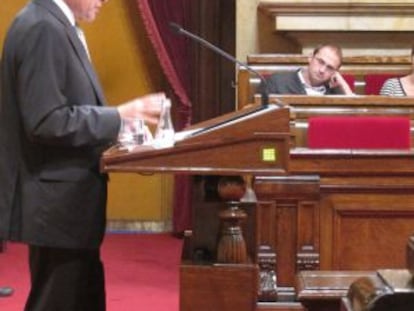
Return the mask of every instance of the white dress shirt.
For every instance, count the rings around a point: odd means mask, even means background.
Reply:
[[[88,48],[85,36],[82,30],[76,23],[75,17],[73,13],[66,3],[62,0],[53,0],[53,1],[61,10],[68,19],[71,25],[75,27],[77,35],[82,43],[89,58],[90,59],[89,49]]]

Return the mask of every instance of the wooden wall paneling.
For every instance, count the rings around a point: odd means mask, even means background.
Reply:
[[[210,311],[214,310],[225,311],[231,311],[235,310],[244,311],[255,311],[257,294],[257,283],[258,273],[257,266],[253,265],[233,265],[229,264],[223,265],[195,265],[184,263],[180,269],[180,311]]]
[[[411,234],[414,227],[414,195],[376,194],[356,194],[354,195],[336,195],[333,199],[333,224],[332,270],[352,270],[390,268],[404,268],[406,264],[406,250],[407,237]]]
[[[298,253],[300,249],[311,250],[306,256],[300,258],[311,258],[319,257],[319,228],[316,226],[319,222],[319,212],[317,204],[319,197],[319,178],[315,176],[292,176],[288,177],[256,177],[254,183],[254,189],[258,198],[260,203],[264,201],[267,202],[264,209],[262,205],[261,227],[260,232],[265,236],[261,236],[260,243],[267,243],[274,245],[277,256],[277,271],[278,285],[284,287],[291,287],[294,281],[297,270],[297,265]],[[307,244],[311,246],[306,248]],[[270,237],[273,241],[268,240]]]
[[[402,177],[399,173],[391,174],[391,161],[388,165],[390,173],[379,173],[375,176],[364,176],[364,172],[359,175],[355,172],[353,177],[349,176],[325,177],[321,179],[321,198],[320,202],[321,220],[320,230],[321,264],[320,270],[370,270],[382,268],[400,268],[405,266],[405,251],[407,238],[412,234],[414,205],[413,182],[408,171]]]
[[[320,210],[320,270],[331,270],[333,265],[332,264],[332,255],[333,239],[332,235],[333,229],[333,218],[332,197],[328,194],[321,192],[321,197],[319,206]]]
[[[269,233],[274,234],[273,241],[276,250],[278,285],[287,287],[293,284],[292,278],[302,267],[297,260],[312,262],[309,269],[332,270],[373,270],[381,268],[403,268],[406,264],[406,242],[414,226],[414,184],[410,168],[412,164],[404,162],[406,156],[403,151],[400,158],[384,159],[380,162],[388,165],[379,168],[373,161],[378,155],[375,151],[367,159],[342,157],[340,151],[333,165],[325,166],[327,158],[315,156],[310,151],[307,161],[313,164],[312,169],[306,165],[292,165],[293,172],[320,172],[320,177],[309,175],[295,175],[284,177],[256,177],[254,185],[255,192],[259,199],[274,203],[267,203],[267,212],[262,215],[261,232],[265,232],[261,238],[261,242],[271,243],[263,237],[271,238]],[[299,160],[295,154],[292,164]],[[315,263],[319,259],[321,264],[317,268]],[[306,258],[306,250],[310,252]]]
[[[258,235],[260,245],[267,245],[275,252],[278,244],[276,231],[278,220],[278,215],[276,207],[276,201],[259,201],[258,203],[259,217],[260,221],[258,230],[259,229]]]
[[[257,251],[257,261],[259,268],[259,280],[258,301],[266,302],[278,300],[277,293],[277,257],[276,250],[278,245],[276,230],[278,221],[276,205],[274,201],[259,201],[257,204]],[[276,274],[276,279],[274,278]]]
[[[278,243],[276,251],[278,257],[277,264],[277,272],[278,286],[287,287],[291,287],[294,283],[296,272],[296,256],[297,234],[297,203],[294,201],[283,201],[285,202],[278,201],[276,205],[277,209],[278,219],[277,229]]]
[[[297,256],[296,263],[297,271],[306,270],[318,270],[319,268],[320,257],[319,244],[320,219],[319,214],[319,202],[315,201],[302,201],[298,203],[298,213],[297,228],[298,232],[297,247]]]
[[[193,104],[193,123],[195,123],[215,117],[234,110],[235,104],[235,92],[234,88],[235,70],[235,64],[225,59],[221,56],[198,43],[194,43],[193,48],[193,91],[191,96]],[[201,0],[192,2],[193,25],[192,30],[196,34],[230,54],[235,56],[235,0],[228,0],[224,1],[216,0]]]

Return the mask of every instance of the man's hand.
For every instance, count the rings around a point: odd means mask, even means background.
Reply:
[[[341,72],[336,71],[332,76],[330,80],[329,85],[331,88],[335,88],[338,87],[342,90],[345,95],[355,95],[354,93],[346,81],[340,73]]]
[[[120,115],[122,119],[135,118],[144,120],[147,124],[157,124],[158,122],[163,100],[167,98],[164,93],[153,93],[132,100],[118,106],[117,108]]]

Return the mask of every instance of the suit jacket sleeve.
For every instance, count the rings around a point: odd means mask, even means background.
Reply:
[[[20,51],[18,59],[22,62],[15,64],[18,68],[18,92],[19,96],[18,100],[20,112],[22,116],[24,130],[28,138],[37,143],[70,146],[106,145],[116,138],[120,125],[120,117],[115,108],[106,107],[100,102],[76,52],[69,39],[67,31],[64,27],[58,27],[52,23],[46,21],[37,24],[28,31],[26,36],[19,40],[25,40],[24,49]]]

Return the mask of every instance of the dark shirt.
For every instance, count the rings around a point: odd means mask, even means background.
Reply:
[[[292,72],[286,72],[276,73],[270,76],[266,79],[267,83],[267,94],[301,94],[306,95],[305,86],[300,79],[298,73],[299,70]],[[338,87],[334,88],[330,88],[329,85],[325,85],[326,89],[325,95],[344,95],[343,91]],[[266,90],[263,81],[258,88],[257,93],[262,93]]]

